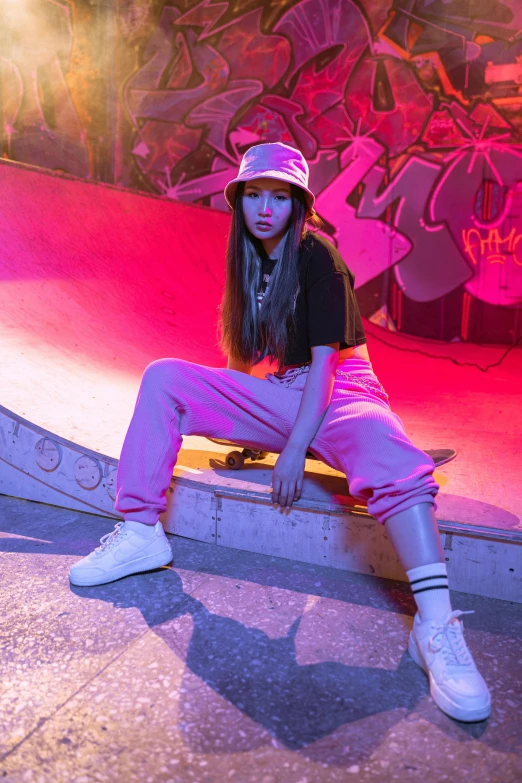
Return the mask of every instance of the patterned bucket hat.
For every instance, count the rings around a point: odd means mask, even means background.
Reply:
[[[255,145],[245,152],[240,165],[238,176],[226,185],[224,195],[229,206],[233,208],[238,183],[264,177],[285,181],[298,187],[304,191],[309,210],[313,209],[316,197],[308,187],[309,169],[306,160],[300,151],[280,142]]]

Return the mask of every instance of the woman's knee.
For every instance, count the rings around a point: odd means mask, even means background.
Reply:
[[[162,388],[172,388],[180,378],[185,374],[187,362],[174,358],[163,358],[154,361],[147,366],[143,372],[141,384],[142,388],[150,387],[156,390]]]

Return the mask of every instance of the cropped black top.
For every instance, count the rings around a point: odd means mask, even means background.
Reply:
[[[294,338],[287,350],[284,366],[308,363],[311,359],[311,347],[321,345],[339,342],[341,349],[367,343],[354,290],[354,276],[333,244],[322,236],[309,232],[301,242],[299,284],[300,288],[296,302],[296,326]],[[262,261],[261,287],[257,301],[261,304],[277,261],[266,257]]]

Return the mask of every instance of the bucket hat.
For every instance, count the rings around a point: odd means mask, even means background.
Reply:
[[[239,172],[237,177],[226,185],[224,192],[225,199],[230,207],[234,208],[235,195],[238,183],[262,177],[272,178],[287,182],[301,188],[304,192],[309,209],[313,209],[316,197],[308,187],[309,168],[305,158],[299,150],[279,142],[255,145],[245,152],[241,161]]]

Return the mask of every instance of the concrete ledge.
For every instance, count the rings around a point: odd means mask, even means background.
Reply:
[[[193,440],[199,448],[182,450],[167,495],[167,511],[160,517],[166,530],[177,535],[222,546],[393,579],[406,580],[405,574],[386,535],[385,528],[369,515],[365,507],[349,496],[345,477],[320,463],[308,461],[302,498],[291,510],[274,507],[271,502],[270,483],[273,456],[238,471],[227,470],[223,457],[227,450],[200,438]],[[0,406],[0,493],[74,510],[95,513],[117,520],[123,518],[114,508],[117,461],[54,435]],[[498,526],[476,525],[443,518],[438,520],[452,586],[455,590],[522,603],[522,531]]]
[[[173,479],[169,489],[167,510],[161,519],[167,531],[177,535],[226,547],[342,569],[406,582],[406,576],[383,527],[362,508],[335,505],[316,501],[309,504],[305,497],[289,511],[273,507],[268,494],[233,490],[217,487],[211,491],[200,482],[190,482],[185,479]],[[479,595],[522,603],[522,533],[511,533],[491,528],[468,528],[463,524],[438,522],[452,589]]]

